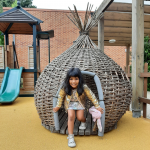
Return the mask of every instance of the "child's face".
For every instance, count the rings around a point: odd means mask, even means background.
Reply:
[[[69,82],[70,86],[73,88],[77,88],[77,87],[79,83],[79,78],[77,77],[70,77]]]

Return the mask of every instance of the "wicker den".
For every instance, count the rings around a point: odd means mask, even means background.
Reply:
[[[92,42],[87,33],[91,27],[89,28],[90,24],[96,24],[95,16],[89,18],[90,11],[88,10],[85,16],[86,21],[84,26],[75,9],[72,13],[74,20],[69,16],[70,19],[76,23],[76,26],[80,29],[81,33],[77,40],[76,40],[72,46],[59,56],[52,61],[43,71],[38,79],[35,89],[35,93],[34,95],[36,108],[44,126],[48,127],[52,131],[54,131],[54,126],[55,128],[53,114],[52,108],[53,110],[53,97],[56,93],[60,85],[64,79],[68,70],[72,67],[77,67],[84,71],[89,71],[95,73],[100,79],[103,91],[105,103],[105,132],[112,130],[116,124],[120,119],[126,111],[130,104],[132,95],[131,83],[125,73],[119,65],[117,64],[103,52],[97,48],[97,46]],[[91,89],[97,97],[97,90],[91,77],[84,77],[86,83]],[[87,100],[87,110],[91,106]]]

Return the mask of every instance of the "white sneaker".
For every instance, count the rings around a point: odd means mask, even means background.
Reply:
[[[68,146],[71,147],[75,147],[76,145],[75,141],[74,140],[74,134],[70,134],[70,136],[69,134],[67,138],[68,140]]]
[[[79,129],[85,130],[86,128],[86,123],[85,122],[81,122],[80,127],[79,125]]]

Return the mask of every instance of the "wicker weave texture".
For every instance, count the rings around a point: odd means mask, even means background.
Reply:
[[[96,44],[92,41],[88,35],[89,30],[96,25],[98,21],[104,14],[100,14],[97,19],[95,12],[91,18],[90,17],[92,6],[88,4],[85,16],[84,25],[79,15],[78,15],[75,5],[75,11],[71,11],[72,15],[67,16],[77,27],[80,31],[80,35],[70,48],[63,53],[52,61],[43,71],[38,79],[35,89],[35,93],[34,95],[36,108],[44,126],[52,131],[54,130],[55,124],[54,126],[53,109],[53,96],[55,96],[58,89],[60,85],[64,79],[68,70],[72,67],[76,67],[83,71],[89,71],[95,73],[99,77],[102,86],[105,103],[105,109],[106,107],[105,113],[106,117],[105,118],[105,132],[111,131],[122,116],[126,111],[130,104],[132,95],[132,91],[131,84],[128,78],[122,68],[118,65],[102,51],[98,49]],[[97,90],[94,81],[92,77],[84,76],[85,83],[88,85],[97,97]],[[88,100],[86,100],[86,111],[91,107],[92,103]]]
[[[80,68],[81,70],[86,71],[94,72],[99,78],[101,82],[103,91],[106,109],[105,132],[107,132],[111,130],[119,120],[126,111],[129,106],[131,99],[132,95],[131,84],[128,78],[122,68],[118,65],[110,58],[98,49],[75,49],[70,48],[55,59],[46,67],[39,77],[35,88],[35,92],[34,96],[35,100],[35,104],[39,115],[43,123],[47,126],[54,127],[53,108],[53,97],[56,93],[60,85],[65,77],[68,70],[72,67]],[[93,80],[87,77],[85,80],[86,83],[97,96],[97,90]]]

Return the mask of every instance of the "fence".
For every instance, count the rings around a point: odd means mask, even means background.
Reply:
[[[148,81],[148,77],[150,77],[150,72],[148,72],[148,63],[145,63],[144,66],[144,72],[139,74],[139,77],[143,78],[142,77],[144,78],[144,97],[140,97],[138,98],[139,102],[143,102],[143,117],[146,118],[146,109],[147,109],[146,105],[149,104],[150,104],[150,99],[147,99],[147,81],[148,83],[147,79]],[[132,72],[131,74],[130,67],[132,66],[129,65],[126,73],[129,78],[133,77],[132,76]],[[123,69],[126,70],[126,68]]]

